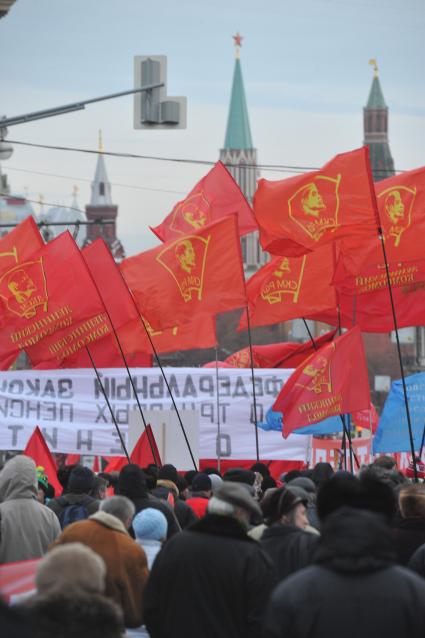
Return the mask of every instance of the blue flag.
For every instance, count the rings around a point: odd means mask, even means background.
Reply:
[[[398,379],[392,383],[390,392],[386,400],[373,443],[373,453],[411,452],[402,381]],[[415,452],[420,450],[425,423],[425,373],[418,373],[405,378],[411,419]]]
[[[294,434],[309,435],[323,435],[336,433],[342,431],[342,420],[338,415],[333,417],[330,417],[320,422],[299,428],[293,431]],[[282,413],[273,411],[270,407],[266,413],[266,422],[258,423],[258,427],[266,431],[274,430],[282,432]]]

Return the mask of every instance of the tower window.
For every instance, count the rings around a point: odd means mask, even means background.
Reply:
[[[99,185],[99,195],[103,196],[104,194],[105,196],[105,184],[102,182],[100,182]]]

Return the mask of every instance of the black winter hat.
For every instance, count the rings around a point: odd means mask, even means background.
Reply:
[[[223,480],[232,482],[243,483],[248,485],[253,486],[255,482],[255,473],[250,470],[246,470],[242,468],[231,468],[223,475]]]
[[[95,480],[95,476],[93,472],[88,468],[83,466],[77,465],[72,471],[69,477],[67,487],[67,491],[71,493],[75,493],[80,494],[89,493],[93,487]]]
[[[212,489],[212,485],[211,480],[209,476],[203,473],[198,473],[194,478],[192,482],[192,492],[199,492],[208,491]]]
[[[168,480],[173,482],[176,483],[178,474],[175,466],[171,464],[165,464],[160,470],[158,474],[158,480]]]
[[[134,464],[127,464],[120,472],[118,480],[118,491],[119,495],[126,496],[131,499],[132,498],[142,497],[146,492],[146,479],[144,473],[138,465]]]

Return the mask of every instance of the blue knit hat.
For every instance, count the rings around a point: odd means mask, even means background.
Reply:
[[[167,534],[168,524],[167,519],[161,511],[153,508],[146,508],[138,513],[133,519],[132,524],[136,539],[156,540],[160,541],[165,540]]]

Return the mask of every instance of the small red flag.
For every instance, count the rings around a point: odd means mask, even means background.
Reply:
[[[44,438],[39,427],[37,426],[27,443],[26,447],[23,453],[33,459],[38,467],[43,467],[49,483],[54,487],[56,496],[60,495],[63,489],[57,478],[57,466]]]
[[[152,429],[150,424],[147,424],[146,430],[143,431],[136,444],[130,456],[130,462],[138,465],[141,467],[145,467],[151,464],[162,466],[162,462]],[[111,457],[111,461],[104,470],[104,472],[120,471],[127,463],[127,459],[124,457]],[[152,453],[151,445],[153,448],[154,456]]]
[[[246,284],[250,322],[251,327],[262,326],[311,315],[321,311],[336,308],[337,304],[336,296],[334,287],[331,283],[334,269],[334,254],[331,246],[325,246],[310,254],[299,257],[275,257],[252,276]],[[248,329],[246,312],[241,315],[238,330]]]
[[[321,246],[346,236],[355,237],[358,242],[373,235],[377,236],[378,222],[373,184],[371,177],[368,146],[338,155],[329,162],[320,170],[277,181],[259,180],[257,192],[254,197],[254,213],[260,228],[261,245],[266,250],[276,255],[293,256],[303,255]]]
[[[233,213],[237,213],[240,236],[249,233],[258,229],[252,210],[238,185],[224,165],[219,161],[196,185],[186,198],[176,204],[172,211],[159,226],[151,229],[162,242],[177,239],[224,217]]]
[[[375,434],[379,421],[379,417],[373,404],[371,402],[368,409],[356,412],[352,414],[352,423],[357,427],[361,429],[366,429],[370,430],[372,434]]]
[[[283,414],[283,435],[285,439],[294,429],[316,423],[328,417],[367,409],[370,404],[370,393],[366,361],[360,329],[356,327],[321,348],[302,363],[291,376],[283,387],[272,409]]]
[[[222,219],[177,240],[169,241],[158,247],[125,260],[121,264],[121,270],[135,299],[141,314],[157,331],[189,323],[192,319],[227,311],[246,305],[245,287],[236,215],[232,214]]]
[[[11,231],[0,238],[0,274],[15,268],[18,264],[28,259],[32,254],[40,249],[44,245],[44,241],[32,216],[29,216]]]
[[[317,338],[314,347],[311,340],[304,343],[288,342],[264,345],[252,345],[254,367],[261,368],[295,368],[303,362],[308,357],[324,344],[332,341],[336,333],[335,329]],[[247,347],[234,353],[225,359],[224,363],[230,367],[243,368],[249,368],[251,364],[250,349]],[[215,362],[211,362],[211,367],[214,367]]]

